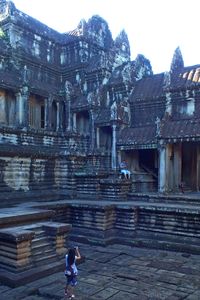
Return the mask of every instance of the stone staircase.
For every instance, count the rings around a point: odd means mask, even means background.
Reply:
[[[28,282],[33,281],[47,275],[51,274],[60,270],[63,270],[65,262],[64,258],[67,251],[69,234],[71,230],[71,225],[65,223],[61,223],[49,221],[37,222],[34,224],[29,224],[18,226],[12,226],[10,223],[10,227],[5,226],[0,229],[0,281],[11,286],[18,286]],[[23,216],[21,216],[21,221],[23,224]]]
[[[51,242],[52,242],[49,236],[47,236],[45,231],[43,228],[43,226],[39,226],[34,228],[34,233],[35,233],[34,237],[32,241],[31,250],[31,256],[32,265],[36,266],[37,267],[41,265],[42,263],[42,265],[54,262],[57,260],[57,256],[54,247]]]
[[[131,176],[132,182],[132,193],[136,193],[143,192],[143,193],[148,192],[157,192],[157,180],[152,172],[143,170],[138,170],[140,171],[136,171],[132,172]]]

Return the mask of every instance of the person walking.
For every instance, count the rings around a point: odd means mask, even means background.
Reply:
[[[75,248],[70,248],[68,251],[68,253],[65,258],[66,263],[66,267],[65,274],[66,278],[65,295],[69,299],[75,299],[74,288],[77,284],[77,280],[78,270],[76,265],[76,261],[81,259],[81,256],[78,247],[73,247]]]

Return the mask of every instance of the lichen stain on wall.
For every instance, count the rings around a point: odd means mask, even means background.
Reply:
[[[45,174],[45,162],[47,162],[43,159],[37,159],[33,161],[32,162],[33,174],[33,178],[35,182],[42,182],[44,180]]]
[[[31,159],[29,158],[21,158],[15,157],[13,158],[3,157],[0,159],[5,161],[5,168],[3,172],[3,179],[6,184],[11,188],[17,191],[21,190],[24,191],[28,191],[29,189],[29,177],[30,171]]]
[[[65,187],[67,179],[68,171],[68,167],[65,160],[56,160],[55,163],[54,173],[55,179],[55,185],[58,187]]]

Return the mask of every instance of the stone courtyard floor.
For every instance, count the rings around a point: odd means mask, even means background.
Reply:
[[[106,247],[79,245],[80,253],[85,256],[85,261],[78,266],[79,271],[78,284],[75,291],[77,300],[95,300],[99,299],[120,300],[131,300],[138,299],[143,300],[150,299],[154,300],[158,299],[179,300],[177,299],[200,300],[200,256],[183,253],[135,248],[119,245],[115,245]],[[67,299],[64,295],[64,289],[65,281],[64,272],[60,272],[16,288],[11,288],[4,285],[0,285],[0,299],[4,300],[20,299],[18,300]]]

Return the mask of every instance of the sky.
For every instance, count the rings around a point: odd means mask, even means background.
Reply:
[[[146,58],[150,60],[152,67],[154,73],[169,71],[173,55],[176,48],[180,47],[182,53],[185,66],[200,64],[200,19],[199,14],[200,4],[200,0],[103,0],[12,0],[18,9],[35,18],[50,27],[62,33],[75,29],[81,19],[85,19],[86,21],[94,15],[98,15],[106,20],[114,38],[124,29],[128,36],[131,49],[131,59],[134,60],[138,54],[143,54]]]

